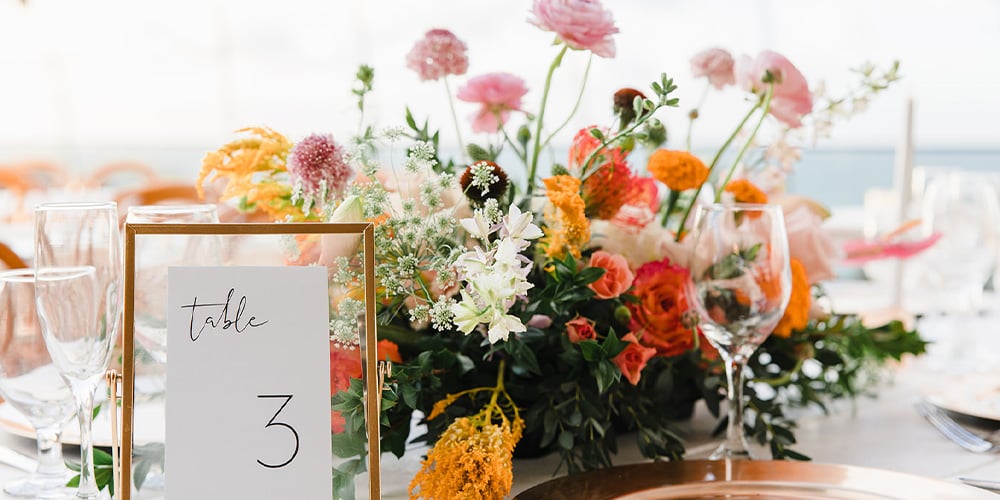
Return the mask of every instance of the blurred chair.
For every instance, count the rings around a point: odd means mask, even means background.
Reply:
[[[27,192],[33,187],[30,181],[18,172],[8,167],[0,167],[0,191],[8,191],[12,202],[10,208],[11,212],[8,214],[0,214],[0,221],[8,216],[13,218],[24,211],[24,200]]]
[[[84,182],[84,189],[97,189],[107,187],[118,188],[129,185],[142,186],[152,185],[158,181],[159,177],[153,168],[143,163],[126,161],[106,164],[95,170]]]
[[[30,184],[31,189],[38,189],[42,190],[63,187],[72,184],[76,178],[65,168],[52,162],[44,160],[29,160],[11,164],[6,168],[19,175],[25,181]]]
[[[123,191],[115,196],[115,200],[118,204],[121,211],[127,211],[127,206],[166,204],[176,204],[203,203],[194,185],[189,183],[178,182],[160,181],[138,188]]]
[[[28,267],[24,260],[19,256],[8,246],[0,241],[0,260],[8,269],[19,269]]]

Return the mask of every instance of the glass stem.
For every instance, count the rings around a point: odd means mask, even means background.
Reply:
[[[88,380],[70,380],[69,384],[76,400],[78,408],[78,420],[80,427],[80,442],[81,464],[79,487],[77,493],[77,498],[91,499],[99,497],[99,491],[96,485],[93,458],[92,427],[94,403],[95,382]]]
[[[57,425],[36,428],[37,442],[38,468],[35,473],[39,476],[48,477],[56,477],[65,475],[67,470],[63,460],[61,442],[60,443],[61,426]]]
[[[726,372],[728,384],[728,397],[729,401],[728,414],[728,423],[726,435],[726,447],[729,456],[749,455],[744,438],[743,415],[744,358],[735,356],[726,360]]]

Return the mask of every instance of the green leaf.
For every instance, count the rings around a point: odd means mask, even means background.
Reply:
[[[410,109],[407,107],[405,111],[405,120],[408,126],[413,130],[418,132],[420,131],[417,127],[415,120]]]
[[[473,162],[484,161],[492,161],[492,157],[488,151],[480,146],[479,145],[470,143],[466,147],[467,152],[469,156]]]
[[[565,430],[560,433],[558,440],[560,447],[565,450],[570,450],[573,448],[574,438],[572,432]]]
[[[596,362],[604,359],[604,352],[599,344],[593,340],[583,340],[577,343],[581,351],[581,353],[584,359],[589,362]]]

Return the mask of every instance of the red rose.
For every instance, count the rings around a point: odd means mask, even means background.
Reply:
[[[584,317],[578,316],[565,324],[567,336],[572,343],[577,343],[583,340],[595,340],[597,336],[593,321]]]
[[[623,336],[621,340],[627,342],[628,346],[611,361],[621,370],[623,376],[633,385],[637,385],[641,376],[641,372],[645,367],[649,359],[658,353],[655,348],[645,347],[638,343],[637,339],[632,332]]]
[[[627,304],[632,314],[630,329],[638,337],[641,344],[655,348],[658,355],[666,357],[678,355],[692,348],[694,334],[688,326],[689,322],[685,320],[686,313],[690,309],[686,293],[689,274],[687,269],[672,264],[667,257],[662,260],[646,263],[637,269],[632,293],[638,298],[638,302]]]

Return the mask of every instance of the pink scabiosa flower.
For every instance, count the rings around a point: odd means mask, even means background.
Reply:
[[[569,47],[579,50],[588,50],[601,57],[610,58],[615,56],[616,46],[610,35],[620,32],[615,25],[611,12],[604,9],[599,0],[535,0],[532,9],[533,19],[529,19],[530,23],[546,31],[554,32]]]
[[[496,131],[505,124],[509,117],[511,111],[521,111],[522,98],[528,91],[526,84],[522,79],[509,73],[489,73],[471,79],[458,90],[456,97],[462,101],[481,104],[480,110],[472,116],[472,127],[474,131],[491,133]]]
[[[286,166],[292,181],[301,192],[307,203],[326,201],[332,195],[341,193],[354,174],[345,157],[343,148],[336,143],[332,135],[313,134],[305,138],[293,147],[289,154]]]
[[[415,71],[423,81],[438,80],[448,75],[460,75],[465,74],[468,68],[467,46],[450,31],[443,29],[432,29],[427,32],[422,39],[418,40],[406,57],[407,67]]]
[[[735,84],[734,66],[735,62],[733,57],[727,50],[720,48],[709,48],[698,53],[690,60],[693,76],[707,78],[710,84],[720,90],[726,86]]]
[[[736,79],[744,89],[759,94],[765,91],[768,84],[764,81],[768,73],[774,84],[774,88],[770,110],[770,114],[791,128],[797,128],[802,125],[801,118],[812,111],[812,96],[805,78],[797,68],[785,57],[777,53],[764,50],[753,59],[743,55],[735,66]]]

